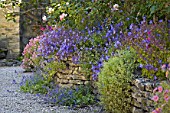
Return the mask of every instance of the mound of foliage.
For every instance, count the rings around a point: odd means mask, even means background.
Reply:
[[[100,100],[105,109],[109,112],[116,113],[127,113],[131,111],[131,107],[130,105],[131,101],[131,97],[130,90],[131,90],[130,83],[132,81],[133,73],[137,67],[138,66],[136,54],[134,50],[132,49],[128,50],[123,50],[117,51],[117,52],[114,56],[109,59],[109,61],[104,63],[104,67],[102,68],[98,78],[98,80],[97,84],[100,95]]]

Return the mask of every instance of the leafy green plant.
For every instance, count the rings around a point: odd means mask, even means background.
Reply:
[[[98,78],[98,80],[97,84],[100,95],[100,99],[101,103],[107,111],[115,113],[126,113],[130,112],[131,108],[130,105],[131,99],[131,95],[129,91],[131,90],[130,83],[132,79],[134,70],[137,68],[138,64],[136,61],[137,60],[136,53],[134,52],[135,51],[131,49],[129,50],[119,50],[115,56],[109,59],[109,61],[104,63],[104,67],[102,68]]]
[[[87,105],[94,104],[96,101],[95,97],[92,92],[92,89],[90,85],[82,86],[81,85],[76,87],[77,88],[64,88],[60,87],[52,82],[47,80],[48,79],[43,79],[45,78],[39,75],[37,75],[30,78],[24,78],[22,82],[23,82],[20,88],[21,90],[22,91],[26,93],[27,92],[39,95],[39,94],[43,96],[40,97],[44,97],[44,100],[50,103],[67,106],[72,107],[82,107]]]
[[[161,65],[164,63],[166,63],[168,58],[170,55],[170,45],[168,29],[166,22],[159,21],[161,22],[154,24],[153,23],[149,24],[145,21],[142,21],[139,27],[133,24],[130,26],[131,30],[126,32],[123,39],[122,40],[123,46],[127,47],[131,47],[135,49],[137,53],[138,58],[138,62],[143,66],[141,66],[142,70],[142,75],[147,77],[149,78],[153,78],[156,76],[160,78],[164,78],[164,73],[162,73],[160,66]]]
[[[22,85],[20,87],[21,91],[22,91],[26,93],[27,92],[35,94],[37,93],[46,94],[48,90],[47,91],[46,87],[52,87],[49,81],[45,80],[42,76],[36,75],[32,76],[28,78],[24,77],[23,78],[20,84]]]
[[[50,91],[48,96],[49,96],[50,99],[54,101],[55,100],[56,100],[55,103],[56,104],[67,106],[74,107],[82,107],[87,105],[94,104],[96,100],[95,101],[95,97],[92,93],[92,89],[90,85],[88,86],[81,86],[81,85],[74,88],[58,88]],[[57,94],[56,92],[57,89]]]
[[[51,81],[53,77],[58,71],[60,69],[61,70],[66,68],[66,64],[64,62],[60,61],[55,60],[57,61],[48,62],[43,68],[43,70],[46,72],[43,73],[43,77],[47,79],[49,81]]]

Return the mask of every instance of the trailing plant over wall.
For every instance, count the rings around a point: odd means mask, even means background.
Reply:
[[[131,90],[130,83],[132,79],[134,70],[136,69],[138,65],[137,60],[136,54],[134,50],[132,49],[128,50],[119,50],[114,56],[109,59],[109,61],[104,63],[104,67],[102,68],[98,78],[98,80],[97,84],[100,95],[100,99],[101,103],[108,112],[117,113],[126,113],[130,112],[131,108],[130,104],[131,102],[131,95],[129,91]]]
[[[29,42],[24,49],[23,54],[22,52],[23,57],[22,64],[21,66],[27,71],[31,71],[31,69],[35,68],[35,61],[39,61],[39,58],[37,56],[37,50],[39,45],[40,37],[39,35],[38,37],[30,39]]]

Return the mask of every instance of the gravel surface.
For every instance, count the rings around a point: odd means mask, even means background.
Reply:
[[[29,76],[33,76],[33,74],[31,73],[23,73],[24,70],[20,67],[0,67],[0,113],[103,113],[100,111],[102,111],[100,107],[95,106],[91,106],[84,108],[73,110],[66,108],[68,107],[60,106],[51,106],[50,104],[46,103],[39,97],[32,94],[27,93],[23,93],[19,90],[20,85],[19,84],[22,78],[22,75]],[[15,79],[17,83],[15,84],[12,83],[14,79]]]

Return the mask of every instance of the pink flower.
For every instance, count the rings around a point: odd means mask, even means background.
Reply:
[[[158,92],[162,92],[163,90],[162,86],[158,86]]]
[[[151,112],[153,113],[157,113],[157,111],[155,110],[153,111]]]
[[[151,32],[150,31],[146,32],[148,33],[149,36]]]
[[[164,98],[164,99],[167,103],[170,98],[167,93],[166,95],[165,93]]]
[[[161,108],[157,108],[153,111],[151,112],[153,113],[161,113]]]
[[[159,97],[156,95],[152,97],[152,100],[156,102],[159,100]]]
[[[170,91],[166,89],[164,93],[164,94],[168,94],[169,92]]]
[[[40,30],[43,31],[47,28],[44,27],[41,27]]]
[[[149,41],[152,39],[149,37],[146,39]]]
[[[161,67],[162,71],[165,71],[166,69],[166,64],[163,64]]]
[[[60,16],[60,21],[62,21],[67,15],[68,14],[62,13]]]
[[[157,86],[153,91],[154,94],[158,89]]]

